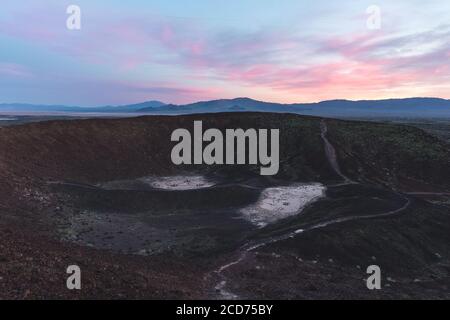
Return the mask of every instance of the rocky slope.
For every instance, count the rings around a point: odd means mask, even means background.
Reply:
[[[1,211],[0,298],[213,298],[222,292],[214,290],[219,280],[225,279],[227,288],[243,298],[318,298],[445,297],[448,292],[450,211],[446,194],[450,191],[450,151],[448,145],[421,130],[406,126],[332,120],[326,120],[327,138],[334,149],[341,173],[352,181],[344,181],[331,164],[325,148],[321,119],[282,114],[242,113],[173,117],[144,117],[129,119],[105,119],[54,121],[0,128]],[[174,167],[170,160],[170,135],[177,127],[192,130],[193,120],[203,120],[204,128],[277,128],[281,131],[280,173],[271,179],[260,178],[256,166],[196,167]],[[301,214],[258,229],[235,218],[237,208],[256,201],[261,190],[270,185],[315,182],[327,186],[326,197],[310,206]],[[166,192],[138,188],[130,190],[129,185],[136,186],[136,179],[148,176],[169,176],[181,173],[202,174],[220,180],[220,186],[202,190]],[[159,244],[151,255],[120,254],[109,245],[124,238],[131,228],[137,228],[140,238],[156,229],[161,238],[145,240]],[[393,281],[386,280],[390,286],[378,293],[368,292],[363,282],[365,267],[371,263],[379,263]],[[65,269],[67,264],[79,264],[86,275],[84,289],[77,293],[68,292],[65,286]],[[241,261],[219,274],[215,271],[242,255],[242,247],[258,244]],[[111,190],[101,187],[107,182],[125,180],[128,184],[119,183]],[[428,192],[427,198],[415,196],[410,192]],[[99,230],[106,230],[107,235],[98,235]],[[83,238],[81,231],[92,236]]]

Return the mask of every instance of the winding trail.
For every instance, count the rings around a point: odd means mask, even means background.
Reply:
[[[214,289],[219,295],[221,299],[226,299],[231,300],[241,298],[236,294],[228,290],[227,289],[227,278],[224,273],[225,271],[234,266],[239,264],[247,258],[250,253],[262,247],[281,241],[289,239],[301,234],[333,225],[351,221],[360,220],[382,218],[393,216],[402,212],[410,206],[411,200],[405,195],[398,193],[396,194],[405,200],[405,202],[400,208],[383,213],[358,216],[350,216],[338,218],[314,224],[304,229],[300,229],[278,236],[263,240],[250,242],[247,243],[240,248],[236,259],[223,265],[216,269],[213,273],[217,278],[218,282]],[[324,143],[326,156],[331,166],[337,175],[338,175],[345,181],[332,186],[342,186],[359,183],[347,177],[341,170],[337,160],[336,151],[332,144],[329,141],[327,137],[328,129],[325,120],[321,120],[321,136]]]
[[[405,203],[400,208],[383,213],[359,216],[351,216],[338,218],[315,224],[304,229],[298,229],[298,230],[257,242],[250,242],[241,247],[238,258],[222,266],[213,272],[219,277],[220,281],[215,288],[220,294],[222,299],[238,299],[239,296],[227,290],[226,289],[227,282],[224,272],[231,267],[240,263],[247,258],[250,253],[255,250],[277,242],[289,239],[301,234],[311,231],[328,227],[329,226],[346,222],[352,221],[369,219],[384,218],[397,215],[405,210],[410,206],[411,202],[409,198],[403,196]]]
[[[431,196],[435,195],[436,196],[450,196],[450,193],[444,192],[409,192],[405,194],[411,195],[422,196],[420,195],[425,196],[429,195]]]
[[[321,137],[324,143],[325,149],[325,153],[329,163],[337,175],[339,175],[343,180],[344,178],[344,183],[340,185],[350,184],[354,184],[356,183],[342,173],[339,164],[337,160],[336,151],[332,144],[329,141],[327,137],[328,129],[327,125],[325,121],[326,120],[321,120],[321,125],[320,123],[321,131]]]
[[[80,183],[74,182],[56,181],[47,181],[46,184],[49,185],[69,186],[86,189],[99,190],[104,190],[101,188],[93,185]]]

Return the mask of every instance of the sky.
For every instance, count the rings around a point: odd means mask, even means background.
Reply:
[[[180,104],[213,99],[245,97],[266,101],[288,103],[343,99],[355,100],[414,97],[433,97],[450,98],[450,1],[436,0],[347,0],[343,1],[259,0],[69,0],[19,0],[0,3],[0,103],[58,104],[87,106],[131,104],[151,100]],[[71,4],[80,7],[80,29],[68,29],[67,20],[74,17],[66,11]]]

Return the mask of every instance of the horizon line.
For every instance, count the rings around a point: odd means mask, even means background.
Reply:
[[[312,102],[294,102],[290,103],[271,101],[261,100],[248,97],[223,98],[219,98],[207,100],[197,100],[192,102],[177,104],[178,103],[164,102],[165,101],[151,99],[138,102],[133,102],[125,104],[113,104],[95,105],[85,106],[72,104],[56,103],[40,103],[18,102],[0,102],[0,106],[9,105],[26,105],[33,106],[56,107],[67,107],[90,108],[113,107],[124,107],[134,105],[142,104],[152,102],[156,102],[161,103],[166,106],[168,105],[181,106],[193,104],[198,103],[203,103],[217,101],[233,100],[246,99],[258,102],[264,103],[268,103],[284,105],[313,104],[317,104],[325,102],[336,101],[358,102],[369,101],[405,100],[412,99],[434,99],[445,100],[450,101],[450,98],[446,98],[434,96],[410,96],[412,97],[394,98],[370,99],[352,99],[340,98],[321,100],[316,101]]]

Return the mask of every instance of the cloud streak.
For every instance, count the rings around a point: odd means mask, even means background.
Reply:
[[[338,33],[324,33],[319,30],[305,30],[283,24],[245,28],[237,26],[231,27],[196,18],[184,19],[156,14],[149,16],[138,12],[106,15],[94,10],[82,13],[87,17],[81,31],[69,31],[65,27],[64,5],[56,2],[48,8],[38,4],[31,8],[17,8],[0,20],[0,45],[5,46],[12,41],[26,44],[42,52],[49,52],[47,63],[52,73],[42,74],[35,81],[45,81],[48,92],[54,92],[51,87],[80,92],[79,96],[83,97],[83,83],[96,83],[97,93],[91,92],[79,101],[83,103],[101,102],[105,92],[115,92],[114,99],[123,102],[136,102],[140,99],[158,99],[179,103],[226,96],[243,95],[283,102],[304,101],[338,98],[383,98],[391,96],[442,95],[449,86],[450,25],[422,25],[415,30],[400,27],[388,28],[375,32],[362,28],[350,27]],[[0,60],[0,74],[5,77],[26,79],[28,85],[41,64],[14,61],[16,55],[12,51],[5,61]],[[50,56],[55,55],[91,71],[84,72],[57,67]],[[51,80],[55,74],[59,69],[60,83],[52,85]]]

